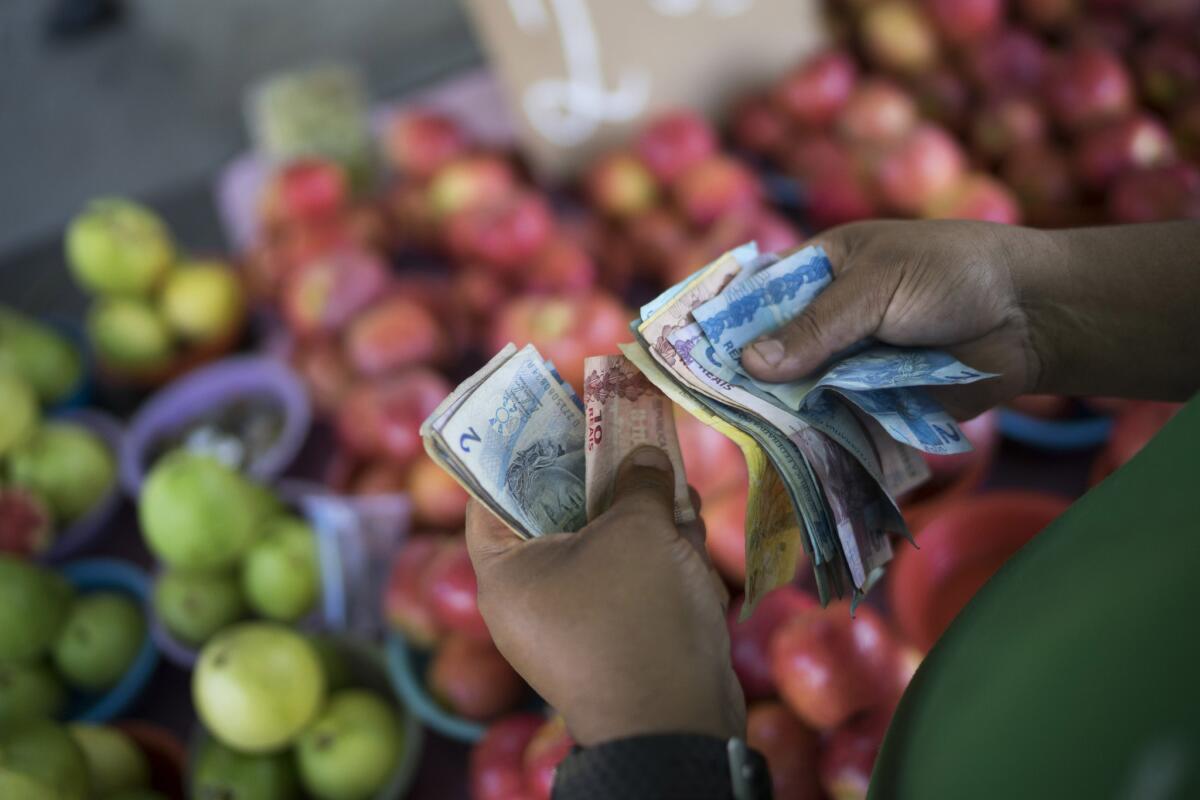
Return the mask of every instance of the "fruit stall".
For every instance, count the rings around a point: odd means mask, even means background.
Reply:
[[[476,581],[462,533],[468,493],[424,452],[419,427],[447,395],[507,343],[534,344],[572,386],[582,388],[584,356],[617,351],[639,306],[741,243],[782,253],[830,226],[872,218],[967,219],[1050,228],[1200,217],[1200,3],[1183,0],[831,0],[818,6],[823,33],[716,102],[659,102],[566,166],[531,146],[513,89],[512,42],[491,42],[496,64],[449,75],[410,95],[373,102],[354,69],[330,64],[281,74],[254,88],[249,116],[255,146],[226,164],[201,203],[98,198],[83,206],[54,243],[30,254],[0,305],[0,797],[549,799],[555,767],[573,746],[568,730],[499,653],[476,606]],[[680,410],[675,419],[688,481],[702,498],[709,556],[733,597],[728,619],[734,667],[748,701],[748,743],[767,757],[776,798],[862,798],[894,706],[925,655],[988,577],[1079,497],[1130,459],[1176,412],[1170,403],[1028,395],[962,424],[972,452],[926,458],[931,479],[898,500],[920,550],[901,544],[886,576],[852,617],[846,602],[820,607],[807,565],[739,622],[746,563],[747,468],[734,442]]]

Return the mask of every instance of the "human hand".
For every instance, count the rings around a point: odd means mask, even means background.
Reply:
[[[743,351],[743,365],[754,378],[770,381],[792,381],[809,374],[837,352],[871,336],[889,345],[941,348],[973,368],[998,374],[999,378],[964,385],[931,389],[951,414],[964,420],[1022,393],[1032,391],[1039,383],[1043,360],[1029,311],[1021,302],[1019,271],[1032,261],[1028,254],[1042,246],[1042,232],[1007,225],[951,220],[942,221],[872,221],[841,226],[822,233],[806,244],[822,246],[830,259],[835,279],[800,316]]]
[[[632,452],[619,469],[612,507],[577,533],[550,535],[522,542],[478,501],[468,505],[466,538],[478,582],[478,605],[499,651],[545,700],[562,714],[575,740],[585,746],[618,738],[653,733],[700,733],[726,738],[745,735],[745,701],[732,668],[725,616],[726,597],[718,592],[712,567],[705,552],[702,522],[679,526],[673,521],[673,471],[665,453],[647,445]]]

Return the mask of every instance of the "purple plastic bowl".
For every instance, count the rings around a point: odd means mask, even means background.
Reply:
[[[283,429],[275,443],[247,467],[246,474],[261,482],[272,482],[282,474],[300,450],[309,430],[312,414],[308,395],[298,376],[280,360],[259,356],[241,356],[226,359],[192,372],[168,385],[147,401],[132,418],[120,452],[120,477],[126,492],[136,499],[148,468],[147,458],[159,440],[180,430],[190,421],[239,398],[257,395],[275,397],[283,407]]]
[[[71,557],[98,539],[118,508],[121,498],[121,484],[115,478],[112,485],[102,499],[85,514],[58,531],[52,544],[46,551],[38,556],[38,560],[45,563],[55,563]],[[56,421],[74,422],[86,428],[103,440],[116,462],[122,449],[124,432],[120,423],[111,415],[92,409],[74,409],[55,415],[52,419]]]

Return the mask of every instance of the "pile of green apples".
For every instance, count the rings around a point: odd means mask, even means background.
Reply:
[[[183,358],[198,351],[218,351],[235,339],[245,313],[244,289],[234,271],[224,261],[181,259],[167,225],[153,211],[123,198],[94,199],[69,225],[65,239],[66,259],[78,284],[94,297],[87,321],[89,338],[105,373],[126,377],[165,375]]]
[[[389,784],[409,743],[393,699],[380,692],[356,685],[347,662],[335,642],[306,636],[278,623],[249,622],[227,628],[204,647],[193,676],[193,704],[210,737],[199,748],[190,769],[191,797],[205,799],[253,797],[259,800],[291,800],[302,795],[323,800],[370,800]]]
[[[138,654],[145,637],[146,623],[137,601],[122,592],[98,590],[78,593],[58,574],[21,559],[0,554],[0,730],[24,719],[59,716],[64,710],[68,688],[82,694],[97,694],[109,690],[121,680]]]
[[[22,800],[166,800],[165,796],[150,788],[150,765],[146,755],[129,736],[116,727],[78,723],[63,725],[43,717],[31,717],[0,727],[0,797]]]
[[[53,542],[57,530],[86,514],[111,491],[116,476],[115,459],[107,444],[84,426],[68,421],[43,419],[42,406],[57,403],[78,381],[81,369],[78,353],[56,333],[11,311],[0,309],[0,552],[28,556],[44,552]]]
[[[156,462],[141,489],[138,506],[144,542],[165,567],[155,583],[153,609],[169,633],[183,644],[197,648],[225,627],[249,616],[292,624],[308,614],[320,598],[320,577],[315,533],[305,520],[287,511],[277,496],[211,455],[181,449],[169,452]]]

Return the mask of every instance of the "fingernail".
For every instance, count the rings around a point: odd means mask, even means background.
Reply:
[[[643,445],[632,451],[629,457],[630,463],[636,466],[653,468],[664,471],[671,468],[669,457],[663,450],[651,445]]]
[[[777,340],[771,339],[763,339],[751,345],[755,353],[769,366],[777,366],[782,360],[785,353],[785,349],[782,343]]]

